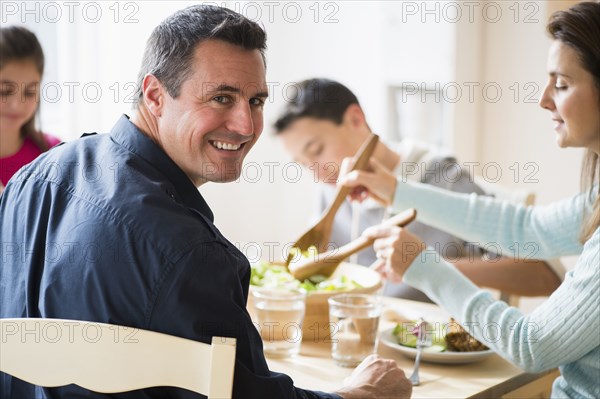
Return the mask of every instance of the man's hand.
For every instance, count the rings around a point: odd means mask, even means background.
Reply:
[[[352,372],[351,376],[346,379],[346,386],[335,393],[341,396],[345,399],[409,399],[412,392],[412,384],[406,377],[404,373],[393,360],[383,359],[376,355],[370,355]]]
[[[392,203],[396,188],[397,182],[396,176],[389,170],[372,157],[369,162],[369,168],[365,171],[360,171],[356,170],[349,172],[354,162],[354,158],[345,158],[341,165],[338,185],[342,185],[354,188],[349,196],[353,200],[362,201],[369,196],[386,206]]]
[[[367,228],[362,235],[366,237],[375,238],[373,246],[377,259],[370,267],[378,272],[385,278],[397,283],[401,282],[402,276],[417,257],[427,247],[420,238],[404,228],[398,227],[387,227],[379,225]]]

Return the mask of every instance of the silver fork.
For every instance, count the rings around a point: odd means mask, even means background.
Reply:
[[[419,369],[422,352],[424,348],[431,346],[431,340],[428,336],[426,329],[426,322],[421,318],[418,325],[418,336],[416,344],[417,349],[417,353],[414,367],[413,371],[409,379],[414,387],[420,385],[419,373]]]

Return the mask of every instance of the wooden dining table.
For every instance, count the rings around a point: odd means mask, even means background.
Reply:
[[[412,398],[501,398],[507,399],[526,398],[546,398],[550,396],[552,382],[558,375],[557,371],[553,370],[535,374],[527,373],[496,354],[492,354],[484,359],[470,364],[439,364],[422,362],[420,369],[421,384],[413,388]],[[307,389],[331,392],[340,388],[353,369],[336,365],[331,357],[331,344],[321,340],[308,340],[302,342],[300,354],[290,358],[266,358],[272,371],[285,373],[293,379],[296,386]],[[430,320],[448,320],[448,315],[437,305],[394,298],[382,297],[384,309],[379,325],[380,332],[390,328],[396,324],[395,315],[400,314],[408,318],[423,317]],[[376,352],[383,357],[395,360],[399,367],[403,369],[408,376],[412,372],[414,361],[396,349],[385,345],[380,341]]]

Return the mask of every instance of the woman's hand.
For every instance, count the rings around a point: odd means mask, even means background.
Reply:
[[[340,175],[338,185],[342,185],[354,188],[349,196],[353,200],[361,202],[369,196],[386,206],[392,203],[397,183],[396,176],[389,170],[372,157],[369,162],[369,170],[357,170],[349,172],[354,162],[354,158],[345,158],[342,163],[340,170]]]
[[[378,272],[385,278],[390,280],[395,283],[401,282],[403,275],[412,263],[426,247],[425,243],[421,239],[404,228],[398,227],[384,227],[380,225],[370,227],[364,231],[363,236],[376,239],[373,246],[377,256],[377,260],[370,267]]]

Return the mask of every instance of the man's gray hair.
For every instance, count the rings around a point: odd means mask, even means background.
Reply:
[[[224,41],[241,47],[247,50],[259,49],[265,63],[266,33],[258,24],[235,12],[226,8],[207,5],[195,5],[179,11],[169,17],[154,29],[147,42],[137,82],[137,90],[138,98],[136,106],[140,104],[143,98],[142,83],[146,74],[153,74],[166,89],[170,96],[174,98],[179,96],[182,83],[189,78],[192,71],[190,67],[194,55],[194,51],[201,42],[211,39]]]

